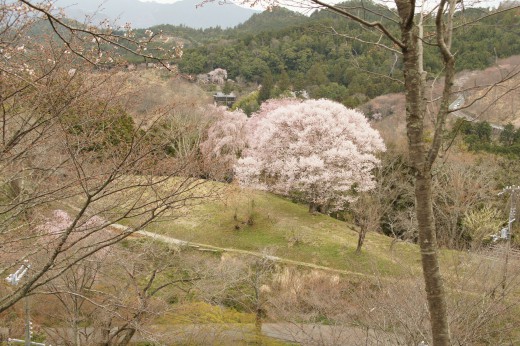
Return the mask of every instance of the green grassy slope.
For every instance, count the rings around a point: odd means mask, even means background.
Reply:
[[[196,208],[186,216],[174,221],[157,223],[147,228],[147,230],[176,238],[193,242],[228,248],[233,248],[259,252],[268,251],[271,255],[333,268],[366,274],[387,274],[396,275],[410,269],[418,269],[419,254],[415,244],[399,243],[390,249],[392,239],[375,233],[369,233],[362,254],[356,254],[357,233],[352,225],[321,214],[313,215],[308,212],[308,207],[266,192],[247,190],[231,187],[222,200],[205,204]],[[251,215],[253,220],[252,225],[247,223]]]

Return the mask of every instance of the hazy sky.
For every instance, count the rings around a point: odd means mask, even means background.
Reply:
[[[258,6],[252,7],[246,4],[242,4],[243,1],[238,1],[228,0],[226,1],[232,3],[234,3],[239,6],[247,8],[251,8],[259,10],[263,10],[264,9],[260,6]],[[152,2],[164,4],[169,4],[174,3],[182,0],[140,0],[138,1],[145,2]],[[220,1],[218,0],[214,0],[215,3],[217,3]],[[223,2],[227,0],[220,0],[221,1]],[[200,2],[203,2],[203,0],[200,0]]]
[[[477,7],[496,7],[502,1],[498,0],[483,0],[479,1],[465,1],[466,5],[466,6]],[[167,3],[173,3],[181,0],[139,0],[139,1],[144,2],[148,2]],[[437,0],[427,0],[427,2],[437,2]],[[341,1],[331,1],[334,2],[341,2],[344,0],[339,0]]]
[[[173,3],[177,1],[180,1],[178,0],[140,0],[138,1],[145,2],[149,2],[166,3]]]

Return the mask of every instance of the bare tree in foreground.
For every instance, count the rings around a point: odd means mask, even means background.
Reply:
[[[31,294],[97,252],[116,243],[161,217],[177,217],[186,213],[190,206],[214,195],[217,189],[197,178],[197,168],[194,158],[198,147],[183,148],[182,156],[177,152],[166,155],[157,150],[160,145],[150,139],[149,128],[135,122],[127,113],[135,97],[124,88],[125,82],[114,72],[93,71],[92,64],[115,61],[117,57],[113,51],[104,55],[105,44],[139,53],[150,38],[140,41],[127,32],[126,38],[116,36],[109,30],[99,30],[89,26],[74,28],[55,15],[48,3],[0,1],[0,215],[0,277],[14,272],[26,259],[31,265],[29,272],[16,286],[8,286],[4,279],[0,288],[0,312],[4,311],[25,296]],[[42,34],[36,40],[30,30],[50,26],[52,30],[48,39]],[[69,216],[52,214],[56,209],[63,209]],[[51,214],[55,219],[53,224],[47,221]],[[127,225],[123,227],[112,227],[115,223]]]
[[[124,246],[113,246],[70,269],[58,279],[38,291],[41,296],[58,303],[54,309],[49,309],[49,317],[56,322],[61,322],[44,329],[53,343],[65,342],[79,346],[83,344],[114,345],[128,345],[135,336],[145,339],[154,340],[162,336],[150,328],[157,317],[164,316],[172,307],[168,301],[174,297],[188,294],[189,284],[203,278],[204,274],[191,263],[180,258],[180,250],[143,238],[128,241]]]

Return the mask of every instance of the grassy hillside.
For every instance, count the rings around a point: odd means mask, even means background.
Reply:
[[[343,304],[342,309],[350,313],[345,320],[334,314],[333,304],[322,311],[324,320],[347,325],[359,320],[369,324],[374,322],[371,317],[358,310],[357,300],[363,300],[364,307],[383,306],[394,306],[377,314],[378,318],[393,320],[405,316],[406,321],[396,322],[397,331],[401,323],[415,325],[414,314],[427,312],[420,301],[423,297],[422,282],[418,246],[410,243],[397,243],[392,247],[392,239],[375,233],[369,233],[362,254],[355,254],[357,235],[354,225],[321,214],[313,215],[308,213],[308,207],[266,192],[246,190],[231,186],[222,200],[200,205],[189,214],[175,221],[167,221],[150,226],[148,230],[180,239],[227,249],[231,248],[266,253],[286,259],[319,265],[343,271],[339,292],[350,292],[345,296],[338,293]],[[441,250],[441,263],[451,306],[458,306],[449,315],[457,323],[457,338],[470,337],[474,340],[500,340],[491,330],[507,330],[507,335],[516,338],[517,334],[509,328],[517,322],[518,310],[517,300],[519,294],[517,281],[519,268],[516,262],[510,262],[508,270],[507,296],[495,296],[495,292],[502,292],[501,284],[504,272],[503,259],[491,255],[445,250]],[[338,273],[323,271],[319,274],[301,262],[300,267],[291,265],[285,269],[300,278],[302,283],[309,279],[309,287],[315,284],[310,278],[316,275],[326,282]],[[472,321],[491,318],[474,334]],[[298,319],[298,308],[285,307],[291,319]],[[270,299],[284,299],[282,293],[276,293]],[[239,253],[231,256],[237,258],[247,257]],[[331,292],[338,292],[338,288],[332,284]],[[277,320],[275,312],[270,312],[270,317]],[[302,298],[304,306],[311,303]],[[315,323],[312,318],[306,323]],[[398,336],[407,334],[399,331]],[[356,287],[364,287],[357,292]]]
[[[298,261],[311,263],[336,269],[365,274],[379,273],[397,275],[410,268],[417,268],[419,257],[415,244],[398,243],[390,250],[392,239],[375,233],[369,233],[362,254],[356,254],[357,232],[351,224],[320,214],[309,214],[308,207],[268,193],[259,191],[245,190],[232,186],[227,191],[221,201],[208,203],[197,207],[188,215],[172,222],[163,222],[152,225],[147,230],[187,241],[227,248],[233,248],[259,252],[266,251],[271,255]],[[403,267],[401,261],[405,261],[409,267]]]
[[[427,313],[424,303],[418,247],[410,243],[397,243],[391,248],[392,239],[375,233],[369,233],[362,254],[355,254],[357,233],[353,225],[319,214],[308,214],[308,207],[262,191],[244,190],[232,185],[209,182],[190,192],[199,194],[201,190],[222,190],[221,198],[179,211],[177,220],[165,219],[148,227],[147,231],[193,242],[222,248],[214,252],[202,251],[189,247],[179,252],[167,244],[160,242],[151,247],[147,238],[137,237],[126,240],[112,249],[111,254],[114,268],[103,276],[100,282],[124,282],[128,277],[114,270],[120,266],[140,268],[133,284],[145,286],[151,271],[161,268],[153,287],[160,287],[171,279],[200,273],[203,279],[188,290],[174,287],[160,292],[152,301],[162,308],[145,323],[150,331],[173,343],[204,345],[210,340],[215,344],[249,344],[278,345],[285,344],[256,335],[254,327],[254,305],[251,301],[255,258],[242,252],[232,253],[229,248],[259,253],[267,251],[270,255],[302,263],[294,265],[279,265],[261,281],[267,312],[265,321],[283,329],[289,320],[304,331],[323,324],[348,335],[357,335],[358,327],[365,324],[378,335],[387,337],[389,332],[402,341],[407,334],[406,328],[426,329],[424,316],[417,322],[417,316]],[[487,342],[501,339],[493,333],[497,330],[507,331],[508,337],[517,338],[516,330],[510,328],[518,323],[518,269],[518,261],[510,261],[507,295],[502,296],[503,260],[471,253],[442,250],[442,266],[451,306],[457,307],[450,312],[459,339],[472,336],[468,344],[499,344]],[[35,318],[37,325],[47,323],[47,315],[43,313]],[[154,191],[160,193],[164,189],[174,189],[174,180]],[[473,333],[473,322],[485,320],[477,333]],[[316,270],[307,264],[316,264],[337,270]],[[45,311],[49,305],[43,301],[37,311]],[[391,325],[379,331],[381,320]],[[123,202],[122,196],[114,196],[115,200]],[[299,287],[298,295],[293,293],[294,287]],[[473,343],[474,339],[487,341],[482,343]],[[376,314],[370,314],[377,305]],[[293,299],[289,305],[287,299]]]

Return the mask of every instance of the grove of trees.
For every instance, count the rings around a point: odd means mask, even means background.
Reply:
[[[511,157],[518,157],[520,154],[520,130],[515,128],[511,123],[506,124],[499,132],[499,134],[495,134],[491,125],[486,121],[470,122],[459,118],[453,128],[452,135],[454,136],[459,135],[467,146],[469,150],[477,152],[479,151],[483,151]]]

